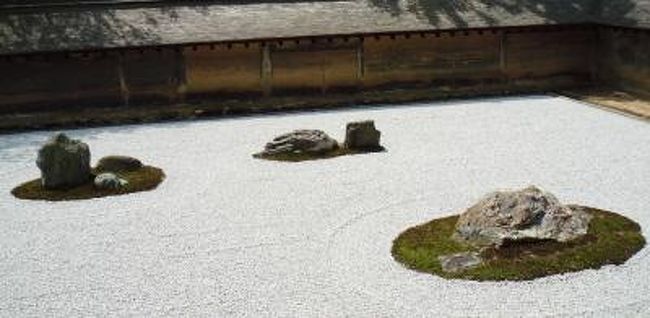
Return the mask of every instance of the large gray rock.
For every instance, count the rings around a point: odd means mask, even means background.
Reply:
[[[352,122],[347,124],[346,128],[345,147],[349,149],[364,150],[381,150],[380,141],[381,132],[375,128],[374,121],[368,120],[369,121]]]
[[[61,132],[53,136],[39,149],[36,163],[41,172],[42,185],[48,189],[65,189],[87,183],[91,180],[90,155],[89,147],[84,143],[78,140],[71,139]]]
[[[140,169],[143,165],[141,161],[135,158],[127,156],[118,156],[115,155],[111,156],[107,156],[100,159],[96,167],[97,171],[104,172],[111,172],[132,171]]]
[[[338,145],[337,141],[328,136],[326,133],[320,130],[298,130],[282,135],[275,138],[270,142],[266,144],[264,151],[254,155],[257,157],[262,157],[272,155],[288,153],[324,153],[336,149]]]
[[[116,174],[110,173],[103,173],[96,176],[94,180],[94,185],[97,189],[106,190],[117,190],[122,188],[128,184],[126,180],[119,178]]]
[[[590,215],[579,209],[575,209],[562,205],[556,197],[533,186],[532,186],[519,191],[509,191],[495,192],[488,195],[461,215],[457,223],[455,232],[453,236],[457,240],[466,242],[476,246],[493,246],[498,248],[508,241],[513,242],[521,240],[552,240],[563,242],[575,239],[587,233],[590,219]]]

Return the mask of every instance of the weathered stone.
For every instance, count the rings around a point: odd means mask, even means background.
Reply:
[[[119,177],[113,173],[107,172],[109,173],[103,173],[96,176],[94,180],[94,184],[97,189],[106,190],[117,190],[122,188],[128,184],[127,181]]]
[[[374,121],[368,120],[369,121],[352,122],[347,124],[346,128],[345,147],[349,149],[368,150],[376,150],[381,149],[380,140],[381,132],[375,128]]]
[[[41,179],[43,187],[50,189],[64,189],[90,182],[91,178],[90,165],[90,154],[89,147],[84,143],[80,141],[71,139],[61,132],[53,136],[39,149],[36,163],[41,172]]]
[[[455,232],[453,236],[457,240],[466,242],[476,246],[493,246],[498,248],[506,241],[515,242],[521,240],[552,240],[563,242],[575,239],[587,233],[590,216],[582,210],[570,208],[561,204],[555,196],[533,186],[519,191],[511,191],[495,192],[490,194],[462,214],[457,223]]]
[[[257,157],[262,157],[272,155],[287,153],[321,153],[331,151],[338,147],[337,141],[328,136],[326,133],[320,130],[298,130],[282,135],[275,138],[270,142],[266,144],[264,151],[254,155]]]
[[[107,156],[100,159],[97,165],[96,169],[101,172],[113,172],[128,171],[132,171],[140,169],[143,165],[141,161],[135,158],[127,156],[117,156]]]
[[[466,252],[464,253],[460,253],[448,255],[444,255],[437,257],[444,272],[455,272],[470,268],[475,267],[481,264],[482,260],[478,252]]]

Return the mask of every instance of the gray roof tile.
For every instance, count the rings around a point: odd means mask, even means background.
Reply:
[[[419,30],[576,23],[603,21],[610,24],[648,28],[650,24],[650,0],[357,0],[344,1],[238,4],[224,4],[130,8],[90,7],[83,9],[61,9],[40,11],[6,10],[0,13],[0,55],[27,52],[88,49],[236,40],[282,37]]]

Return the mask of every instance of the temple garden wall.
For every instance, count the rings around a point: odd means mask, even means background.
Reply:
[[[597,62],[599,80],[612,86],[637,92],[643,94],[650,94],[650,31],[641,31],[641,30],[605,28],[599,28],[598,34],[599,38],[598,64]]]
[[[551,26],[380,34],[316,37],[221,43],[208,43],[79,52],[59,52],[14,56],[0,56],[0,68],[4,71],[0,83],[0,112],[20,112],[64,107],[154,105],[166,105],[238,98],[289,96],[316,96],[320,94],[355,92],[400,88],[426,88],[435,96],[465,96],[522,92],[542,92],[602,83],[647,92],[650,85],[650,59],[647,55],[650,31],[580,25],[576,26]]]

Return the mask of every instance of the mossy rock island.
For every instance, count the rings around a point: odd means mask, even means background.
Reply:
[[[93,182],[98,173],[94,168],[87,182],[70,188],[62,189],[48,189],[44,187],[40,178],[29,181],[18,186],[10,192],[17,198],[31,200],[61,201],[72,200],[79,200],[119,195],[137,192],[153,190],[164,180],[165,176],[164,172],[159,168],[151,166],[144,166],[136,170],[115,173],[119,178],[125,180],[127,183],[118,188],[110,188],[98,189]]]
[[[118,195],[155,189],[164,180],[165,175],[161,169],[156,167],[143,165],[138,159],[126,156],[108,156],[99,160],[97,167],[90,168],[90,152],[88,147],[85,143],[71,139],[63,134],[56,134],[38,151],[37,165],[41,172],[41,177],[24,183],[14,188],[11,192],[14,196],[20,199],[53,201],[78,200]]]
[[[279,136],[275,138],[270,142],[266,144],[264,150],[252,156],[256,158],[269,160],[295,162],[310,160],[326,159],[340,156],[384,151],[385,150],[380,144],[380,138],[381,134],[375,127],[373,121],[349,122],[346,128],[346,138],[345,143],[341,144],[324,132],[320,130],[296,130]]]
[[[645,246],[645,240],[637,223],[619,214],[590,207],[560,204],[555,197],[534,187],[518,191],[492,193],[462,214],[438,219],[407,229],[393,241],[392,256],[407,268],[448,278],[482,281],[523,281],[558,274],[598,268],[607,265],[621,265]]]

